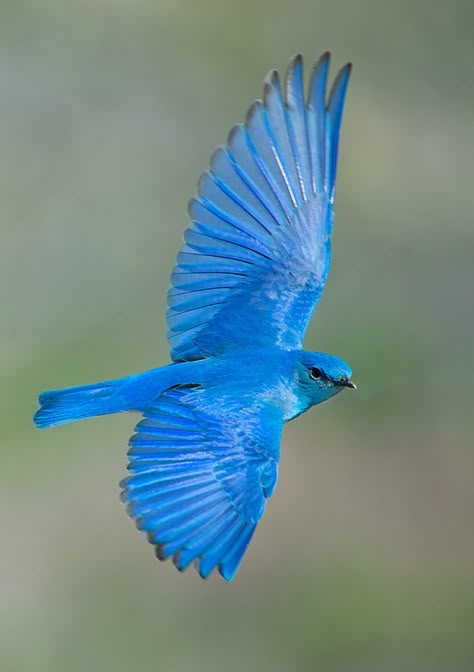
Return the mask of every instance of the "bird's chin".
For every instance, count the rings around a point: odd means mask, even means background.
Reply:
[[[317,405],[322,403],[330,399],[340,393],[343,389],[345,388],[341,386],[331,385],[319,390],[318,393],[313,400],[313,403],[310,405]]]

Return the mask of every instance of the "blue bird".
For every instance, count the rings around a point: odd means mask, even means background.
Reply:
[[[226,145],[219,147],[211,159],[210,169],[200,177],[197,196],[188,204],[191,221],[171,277],[167,315],[172,364],[117,380],[41,393],[34,421],[40,429],[94,416],[129,411],[143,414],[129,442],[129,475],[122,483],[122,498],[139,530],[145,532],[159,559],[172,558],[179,571],[193,564],[204,579],[216,568],[229,581],[233,578],[277,482],[281,432],[285,423],[347,388],[355,388],[348,364],[333,355],[303,351],[302,343],[311,315],[321,296],[329,270],[338,148],[343,108],[351,65],[341,68],[327,96],[329,53],[325,53],[313,68],[307,99],[304,92],[302,56],[291,59],[283,88],[276,70],[265,79],[263,97],[251,105],[245,122],[232,128]]]

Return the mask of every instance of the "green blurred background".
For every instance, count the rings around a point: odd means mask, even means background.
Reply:
[[[474,669],[474,491],[473,487],[474,197],[474,6],[473,2],[344,0],[199,1],[191,0],[3,0],[0,4],[0,249],[2,446],[0,450],[0,669],[4,672],[242,670],[349,672],[460,672]],[[117,482],[124,476],[126,443],[136,419],[130,416],[106,417],[45,432],[35,431],[30,420],[39,390],[116,377],[167,363],[165,306],[168,278],[187,218],[186,203],[211,153],[261,90],[262,78],[272,66],[282,70],[295,50],[304,52],[307,66],[328,48],[338,66],[351,59],[355,66],[348,97],[340,157],[333,265],[325,295],[307,336],[306,347],[335,353],[350,361],[359,389],[309,413],[284,430],[280,483],[234,583],[200,579],[193,571],[180,575],[170,563],[160,565],[119,504]]]

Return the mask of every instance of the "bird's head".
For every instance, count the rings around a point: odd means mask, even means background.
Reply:
[[[307,402],[306,408],[323,402],[346,388],[356,389],[356,385],[351,380],[352,372],[347,363],[335,356],[322,353],[313,353],[302,351],[298,359],[296,369],[297,384],[300,392]]]

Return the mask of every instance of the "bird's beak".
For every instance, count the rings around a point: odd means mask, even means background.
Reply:
[[[356,384],[353,381],[349,380],[345,380],[347,381],[342,381],[339,383],[338,383],[340,387],[345,387],[356,390],[357,388]]]

